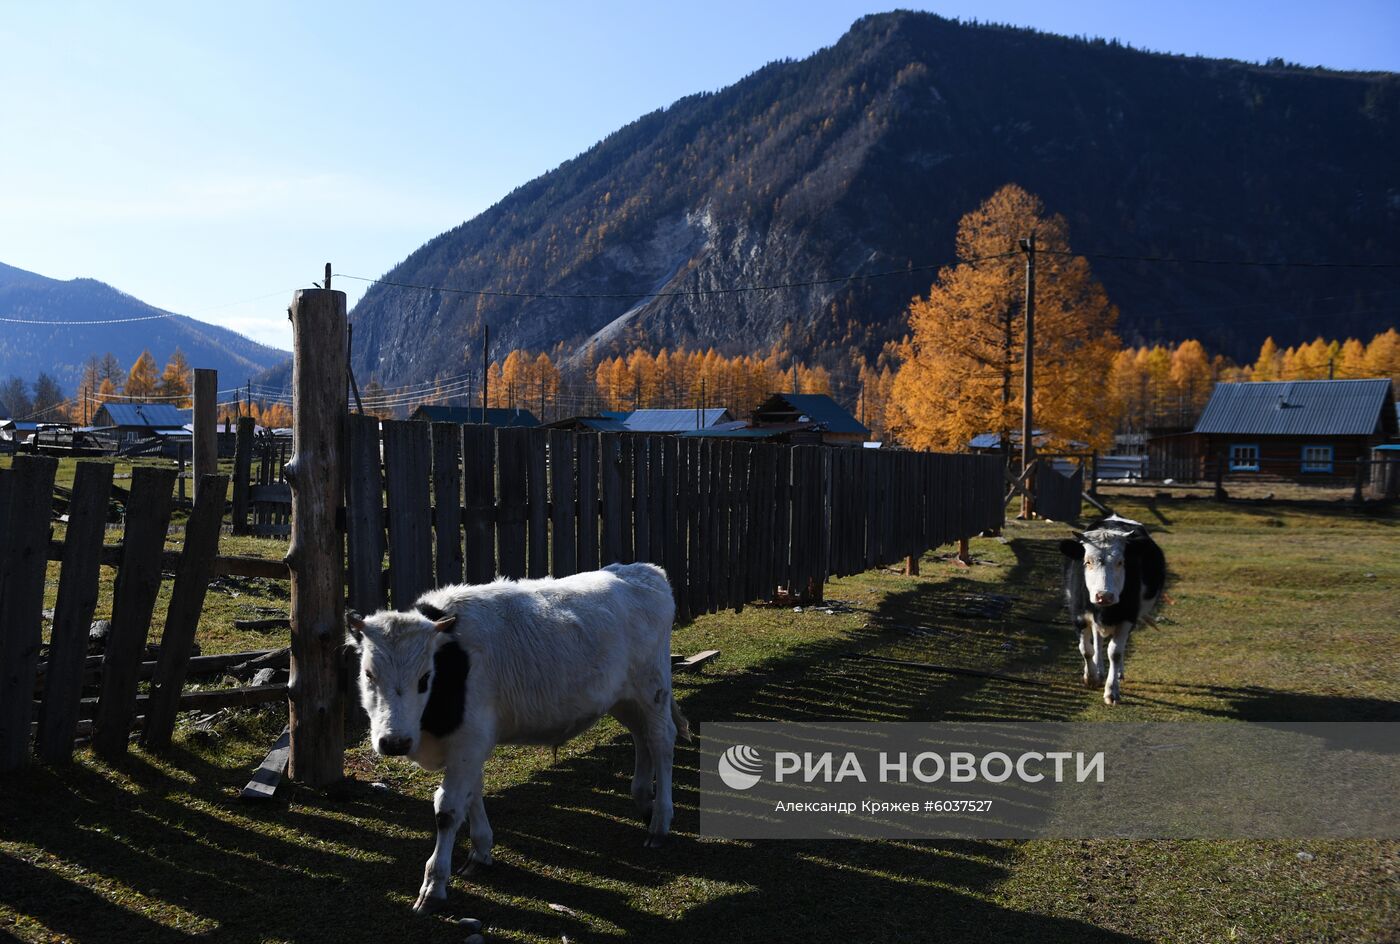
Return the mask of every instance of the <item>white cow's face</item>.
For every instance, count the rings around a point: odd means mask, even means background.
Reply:
[[[360,653],[359,687],[362,704],[371,722],[371,744],[382,755],[408,755],[418,750],[422,716],[430,694],[436,651],[449,640],[456,616],[447,616],[436,623],[417,611],[407,613],[379,612],[365,619],[352,612],[347,615],[348,643]]]
[[[1096,532],[1086,534],[1075,532],[1079,550],[1074,554],[1067,548],[1065,553],[1082,557],[1085,583],[1090,600],[1097,605],[1108,606],[1115,604],[1121,599],[1125,583],[1127,538]],[[1068,545],[1077,542],[1064,542]]]

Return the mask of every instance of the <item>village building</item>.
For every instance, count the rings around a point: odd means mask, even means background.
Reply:
[[[1304,482],[1350,481],[1356,476],[1358,463],[1369,461],[1373,448],[1397,439],[1397,416],[1391,379],[1364,379],[1218,383],[1198,422],[1189,433],[1153,437],[1148,446],[1150,478],[1202,479],[1213,477],[1219,464],[1222,479],[1280,479]]]

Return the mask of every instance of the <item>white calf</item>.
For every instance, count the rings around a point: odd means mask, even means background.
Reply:
[[[490,864],[493,839],[482,800],[482,766],[497,743],[559,745],[592,726],[604,713],[616,717],[634,737],[636,759],[631,793],[649,821],[648,846],[660,846],[672,821],[671,771],[676,735],[689,737],[688,726],[672,701],[669,638],[675,608],[666,576],[656,565],[616,565],[566,578],[443,587],[423,595],[412,611],[347,616],[351,642],[361,654],[360,693],[371,722],[372,743],[379,754],[407,756],[426,769],[446,771],[435,797],[437,838],[414,910],[425,911],[446,898],[453,842],[464,819],[468,822],[472,863]]]

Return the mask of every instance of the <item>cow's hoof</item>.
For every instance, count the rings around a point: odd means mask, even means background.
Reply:
[[[1105,693],[1103,699],[1105,704],[1110,707],[1116,707],[1120,702],[1120,698],[1118,695]]]
[[[427,892],[421,892],[412,908],[415,913],[421,915],[431,915],[441,909],[446,902],[446,896],[439,897],[431,895]]]
[[[464,864],[457,869],[457,874],[465,877],[469,877],[483,874],[489,870],[492,864],[493,860],[489,859],[483,860],[468,857]]]
[[[660,849],[666,844],[667,840],[666,834],[649,834],[644,846],[645,848],[656,849]]]
[[[1083,676],[1083,683],[1085,687],[1095,689],[1099,688],[1102,683],[1101,680],[1093,676],[1087,674]]]

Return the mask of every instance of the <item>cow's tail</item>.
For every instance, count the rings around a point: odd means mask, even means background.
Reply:
[[[678,740],[683,740],[687,742],[691,741],[691,734],[688,721],[681,713],[673,695],[670,704],[670,710],[672,719],[676,728]]]

